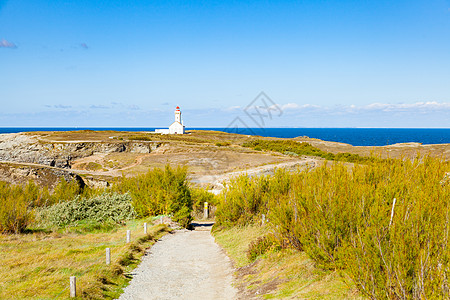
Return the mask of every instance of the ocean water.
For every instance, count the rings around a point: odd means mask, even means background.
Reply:
[[[306,136],[323,140],[347,143],[356,146],[381,146],[399,143],[416,142],[424,144],[437,144],[450,143],[450,129],[414,129],[384,128],[187,128],[187,130],[213,130],[251,135],[268,136],[273,137],[292,138],[300,136]],[[0,133],[11,133],[35,131],[57,131],[80,130],[104,130],[127,131],[154,131],[155,128],[57,128],[39,128],[35,127],[25,128],[10,128],[4,127],[0,129]]]

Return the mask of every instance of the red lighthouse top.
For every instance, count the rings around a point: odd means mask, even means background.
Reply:
[[[178,107],[177,105],[176,110],[180,110],[179,105]]]

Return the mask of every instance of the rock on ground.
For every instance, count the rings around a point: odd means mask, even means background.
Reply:
[[[118,300],[139,299],[237,299],[237,291],[232,285],[233,268],[230,260],[215,242],[209,230],[181,230],[163,237],[148,252],[141,263],[133,272],[133,279]]]

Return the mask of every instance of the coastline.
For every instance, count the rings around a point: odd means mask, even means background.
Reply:
[[[247,135],[280,138],[286,138],[307,137],[324,141],[335,142],[349,144],[353,146],[383,146],[407,143],[419,143],[424,145],[441,144],[450,144],[450,128],[238,128],[240,129],[233,128],[219,127],[215,128],[211,127],[188,127],[186,131],[217,131],[231,133],[237,133]],[[0,127],[0,134],[11,133],[41,132],[62,131],[109,131],[132,132],[149,132],[161,127],[116,127],[16,127]]]

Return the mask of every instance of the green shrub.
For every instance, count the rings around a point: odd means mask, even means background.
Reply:
[[[275,234],[269,233],[271,234],[268,234],[258,238],[254,241],[249,244],[249,247],[247,251],[247,255],[248,259],[252,262],[253,261],[260,256],[270,251],[280,250],[282,248],[281,247],[278,241],[274,235]]]
[[[130,178],[123,178],[113,186],[113,190],[123,193],[128,192],[132,198],[132,203],[135,210],[140,217],[163,214],[165,215],[169,214],[173,216],[174,221],[179,222],[182,226],[186,227],[192,219],[191,215],[192,207],[192,201],[190,191],[187,185],[187,169],[181,167],[173,168],[167,165],[164,170],[157,168],[150,170],[145,174]]]
[[[249,176],[243,175],[233,178],[220,195],[216,213],[216,225],[219,227],[227,227],[258,222],[261,220],[261,214],[267,214],[269,202],[271,198],[277,198],[283,194],[289,193],[291,176],[289,172],[284,169],[275,169],[275,176],[262,176],[250,178]]]
[[[48,205],[52,203],[51,196],[47,187],[41,187],[37,185],[32,181],[29,181],[27,185],[25,185],[22,189],[24,196],[27,200],[29,206],[32,207],[39,207]]]
[[[41,207],[46,207],[63,201],[72,200],[77,197],[92,195],[99,192],[90,188],[86,187],[81,188],[76,179],[68,182],[62,177],[51,194],[46,186],[41,187],[30,181],[25,185],[13,185],[4,182],[0,182],[0,232],[12,232],[17,233],[22,231],[34,221],[34,214],[33,209]]]
[[[260,214],[260,210],[265,210],[264,207],[267,201],[268,177],[266,176],[257,177],[252,179],[245,175],[240,176],[232,179],[220,195],[216,213],[216,226],[221,227],[227,227],[252,223],[254,222],[254,217]]]
[[[97,193],[97,191],[93,190],[86,186],[81,186],[77,180],[66,181],[62,176],[54,189],[49,200],[49,204],[57,203],[67,201],[73,200],[77,197],[82,197],[86,198],[91,196]]]
[[[210,208],[210,215],[212,218],[211,214],[212,208],[216,207],[218,202],[218,197],[212,193],[207,191],[207,190],[200,188],[192,188],[190,189],[193,206],[193,210],[192,212],[194,216],[201,217],[203,214],[204,207],[204,203],[207,201]]]
[[[77,198],[77,199],[56,204],[47,208],[40,210],[39,214],[41,219],[48,222],[54,226],[61,227],[72,225],[72,226],[86,223],[86,221],[97,223],[106,223],[104,222],[120,223],[123,221],[133,219],[136,215],[136,214],[131,204],[131,198],[128,194],[104,193],[104,194],[90,198]]]
[[[336,154],[326,152],[319,149],[306,142],[298,142],[291,140],[253,140],[242,144],[243,147],[253,148],[253,149],[258,151],[265,150],[278,152],[289,155],[293,155],[297,156],[302,155],[315,156],[324,158],[328,160],[344,161],[349,162],[357,162],[361,163],[364,162],[373,161],[376,159],[373,157],[362,157],[357,154],[344,153],[340,153]]]
[[[13,186],[4,182],[0,182],[0,233],[17,233],[22,232],[33,219],[33,212],[29,209],[30,203],[24,190],[21,186]]]

